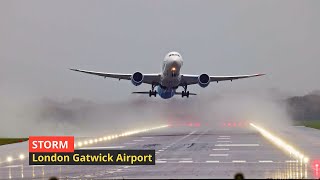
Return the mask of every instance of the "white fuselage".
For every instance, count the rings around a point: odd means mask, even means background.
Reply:
[[[180,70],[183,64],[183,60],[180,54],[176,52],[169,52],[165,57],[163,63],[161,77],[161,86],[171,89],[177,89],[180,83],[181,76],[180,75]]]

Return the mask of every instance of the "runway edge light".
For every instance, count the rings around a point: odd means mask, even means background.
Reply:
[[[250,127],[251,126],[257,130],[257,131],[274,144],[285,151],[291,155],[293,155],[294,158],[301,161],[302,162],[307,163],[309,162],[309,158],[305,155],[294,148],[289,144],[285,142],[280,138],[272,134],[272,133],[261,127],[252,123],[250,123]]]

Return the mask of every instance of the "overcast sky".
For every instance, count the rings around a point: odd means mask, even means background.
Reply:
[[[292,0],[274,1],[212,1],[153,1],[125,1],[115,0],[100,1],[94,0],[82,1],[78,0],[60,1],[56,0],[48,1],[23,1],[1,0],[0,5],[0,90],[1,96],[30,97],[48,97],[62,99],[81,98],[98,101],[118,101],[133,96],[130,91],[139,90],[149,90],[150,86],[144,85],[135,87],[128,81],[121,81],[93,76],[69,71],[70,67],[99,71],[129,73],[140,71],[144,73],[159,73],[165,54],[170,51],[177,51],[181,53],[184,59],[182,73],[195,74],[207,73],[211,75],[232,75],[256,73],[266,73],[268,76],[229,82],[214,83],[205,89],[195,86],[191,90],[197,93],[218,93],[227,90],[238,90],[253,89],[257,90],[274,89],[302,95],[320,88],[320,1],[296,1]]]

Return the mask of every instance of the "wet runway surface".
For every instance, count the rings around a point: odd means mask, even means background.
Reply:
[[[191,128],[177,129],[170,127],[147,132],[141,133],[130,136],[122,137],[112,140],[104,142],[100,142],[85,146],[90,148],[111,149],[156,149],[156,165],[145,166],[123,166],[119,165],[89,166],[29,166],[27,157],[23,160],[19,159],[19,154],[23,153],[27,156],[27,142],[0,147],[1,156],[0,157],[0,179],[28,179],[32,178],[37,179],[47,179],[53,175],[61,179],[78,179],[125,178],[181,178],[233,178],[236,173],[242,172],[245,178],[294,178],[298,179],[309,178],[319,178],[319,169],[314,166],[320,152],[320,145],[318,140],[311,144],[308,140],[319,139],[320,135],[320,131],[302,127],[290,127],[285,131],[277,133],[279,136],[285,138],[297,146],[310,157],[310,162],[305,163],[298,161],[293,157],[285,153],[264,137],[258,132],[253,129],[240,129],[214,130],[203,128]],[[302,135],[293,139],[291,135],[298,133]],[[7,162],[7,156],[13,157],[13,161]],[[309,139],[304,141],[298,138]]]

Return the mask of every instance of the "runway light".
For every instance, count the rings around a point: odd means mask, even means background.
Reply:
[[[277,137],[271,133],[261,127],[258,126],[252,123],[250,123],[250,126],[254,127],[256,130],[260,132],[260,134],[261,134],[269,140],[280,148],[282,149],[291,155],[296,159],[300,160],[302,163],[302,161],[306,163],[309,161],[309,158],[307,157],[303,154],[284,141],[278,137]]]
[[[80,141],[74,144],[74,148],[83,146],[84,145],[92,144],[95,143],[100,142],[104,140],[109,140],[117,138],[124,136],[128,136],[134,134],[140,133],[153,130],[162,128],[169,127],[169,125],[165,125],[161,126],[150,128],[143,129],[130,131],[119,134],[109,135],[111,136],[106,136],[98,138],[88,140],[81,142],[83,141]]]
[[[13,158],[12,160],[12,157],[8,156],[10,157],[7,157],[7,161],[10,162],[12,162]]]
[[[312,166],[311,164],[312,169],[317,170],[319,170],[320,162],[320,160],[313,160],[312,164],[311,162]]]
[[[24,154],[20,154],[19,157],[20,160],[23,160],[25,158]]]
[[[200,127],[202,125],[198,122],[196,122],[195,125],[196,127]]]
[[[81,147],[82,146],[82,142],[78,142],[78,146]]]

